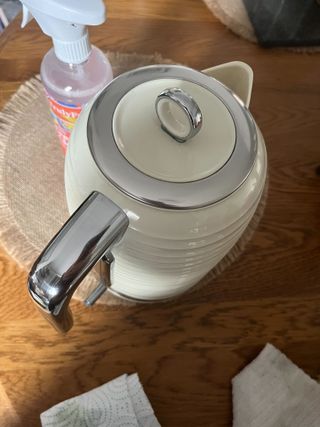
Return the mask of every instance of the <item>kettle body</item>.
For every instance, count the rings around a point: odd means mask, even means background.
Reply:
[[[258,204],[265,184],[267,165],[266,151],[263,136],[257,127],[258,143],[255,163],[245,182],[234,192],[224,199],[210,206],[193,210],[170,210],[152,206],[137,201],[120,191],[108,181],[99,169],[91,153],[87,137],[87,128],[88,118],[94,99],[83,112],[73,132],[65,163],[65,183],[67,202],[71,215],[89,194],[95,190],[100,192],[112,200],[123,209],[129,219],[129,227],[118,246],[113,249],[114,260],[110,268],[111,289],[114,293],[136,300],[152,300],[165,299],[181,294],[193,286],[205,275],[225,256],[240,237],[253,215]],[[248,103],[250,98],[252,82],[251,69],[241,62],[234,62],[203,71],[213,77],[223,78]]]
[[[110,264],[110,282],[107,289],[118,296],[139,301],[154,301],[167,299],[183,293],[191,288],[227,254],[243,233],[255,212],[264,189],[267,171],[267,156],[263,137],[248,109],[251,94],[253,75],[251,68],[242,62],[231,62],[199,72],[180,66],[150,66],[128,72],[114,80],[83,109],[71,136],[65,162],[65,182],[66,196],[71,218],[47,246],[34,265],[29,276],[29,291],[33,299],[56,328],[66,331],[72,326],[68,305],[74,291],[91,268],[98,262]],[[99,285],[90,300],[95,301],[106,287]]]

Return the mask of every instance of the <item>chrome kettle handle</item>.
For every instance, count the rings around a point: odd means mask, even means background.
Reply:
[[[28,283],[29,292],[32,298],[49,322],[58,330],[66,333],[73,325],[72,315],[69,306],[69,301],[80,283],[97,262],[111,250],[112,246],[120,240],[128,227],[129,222],[128,218],[121,208],[99,192],[93,192],[74,213],[47,246],[35,262],[29,274]]]

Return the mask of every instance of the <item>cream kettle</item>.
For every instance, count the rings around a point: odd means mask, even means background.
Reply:
[[[74,128],[67,152],[65,167],[65,184],[67,201],[71,217],[40,255],[30,272],[28,284],[31,296],[51,323],[59,330],[66,331],[72,327],[72,318],[68,306],[73,293],[90,270],[100,261],[103,272],[109,263],[110,281],[107,287],[103,279],[88,298],[87,303],[93,304],[106,289],[118,296],[139,301],[153,301],[166,299],[183,293],[192,287],[224,257],[241,236],[253,215],[261,197],[266,179],[267,159],[263,136],[248,109],[250,100],[253,77],[252,69],[243,62],[231,62],[199,72],[183,66],[167,65],[146,66],[120,75],[106,87],[85,107]]]

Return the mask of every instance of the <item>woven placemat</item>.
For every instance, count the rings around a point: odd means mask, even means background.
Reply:
[[[258,43],[258,41],[253,27],[244,4],[242,0],[203,0],[211,12],[227,27],[236,34],[254,43]],[[320,46],[307,46],[305,47],[287,47],[283,49],[295,51],[296,52],[302,52],[315,53],[320,51]]]
[[[6,250],[23,269],[29,270],[36,258],[56,232],[60,229],[68,217],[64,188],[64,159],[48,108],[42,85],[39,78],[32,78],[23,84],[8,103],[0,114],[0,230],[1,242]],[[257,226],[262,215],[266,199],[266,189],[258,208],[249,226],[239,241],[232,250],[196,287],[197,289],[206,284],[219,274],[241,254]],[[157,54],[149,56],[144,55],[115,53],[109,52],[108,57],[112,65],[115,77],[125,71],[144,65],[160,63],[172,63],[172,61],[163,58]],[[75,293],[75,298],[84,300],[96,284],[96,278],[95,273],[90,273]],[[126,303],[106,292],[98,302],[108,305]]]

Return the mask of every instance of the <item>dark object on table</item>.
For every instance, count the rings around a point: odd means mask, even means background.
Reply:
[[[281,1],[277,0],[243,0],[245,6],[259,42],[263,46],[267,47],[278,46],[313,46],[320,45],[320,3],[315,0],[285,0]]]
[[[0,0],[0,34],[9,24],[17,15],[20,11],[22,7],[20,2],[17,0]]]

